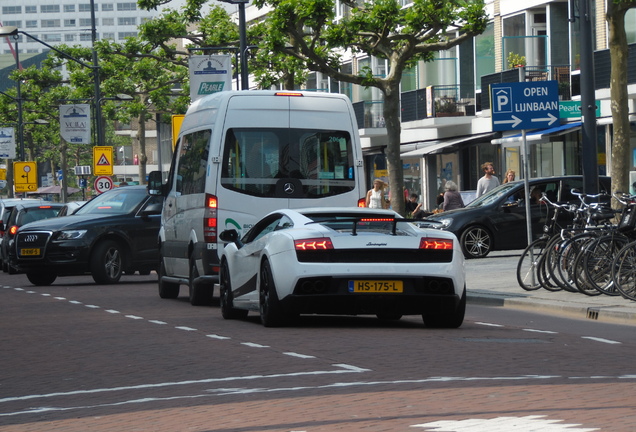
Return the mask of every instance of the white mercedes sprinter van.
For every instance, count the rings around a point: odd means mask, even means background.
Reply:
[[[212,94],[195,101],[188,110],[182,124],[166,184],[161,184],[161,172],[150,173],[148,187],[151,192],[165,195],[159,239],[161,260],[159,274],[159,295],[163,298],[177,298],[181,284],[188,285],[190,302],[194,305],[210,304],[214,285],[218,280],[220,252],[224,245],[216,236],[223,230],[233,228],[243,234],[264,215],[276,209],[324,206],[363,206],[365,193],[362,151],[352,104],[346,95],[311,92],[264,91],[229,91]]]

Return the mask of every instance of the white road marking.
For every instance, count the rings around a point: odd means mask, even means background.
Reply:
[[[167,322],[156,320],[148,320],[148,322],[161,325],[166,325],[167,323]]]
[[[40,294],[45,297],[51,297],[51,294],[45,293]]]
[[[580,428],[581,424],[556,424],[564,421],[562,420],[551,420],[542,415],[532,415],[521,417],[499,417],[491,419],[469,419],[457,421],[452,421],[446,420],[414,425],[410,427],[425,428],[429,432],[495,432],[499,431],[504,432],[510,431],[521,432],[530,432],[543,431],[558,432],[562,431],[571,432],[589,432],[599,430],[598,428]]]
[[[307,359],[312,358],[316,358],[315,356],[307,355],[291,352],[285,352],[282,354],[294,357],[302,358]]]
[[[57,300],[66,300],[66,298],[64,297],[53,297]]]
[[[475,322],[475,324],[479,325],[495,327],[504,327],[503,325],[491,323],[479,322]]]
[[[247,346],[257,348],[269,348],[269,346],[259,344],[248,342],[243,342],[240,344]]]
[[[14,290],[19,291],[24,291],[24,289],[22,288],[17,287],[15,288],[14,289]]]
[[[358,373],[367,372],[371,370],[343,364],[333,364],[338,369],[275,374],[265,375],[253,375],[232,377],[216,378],[150,384],[144,384],[132,386],[125,386],[109,388],[102,388],[86,390],[80,390],[65,392],[58,392],[45,394],[0,398],[0,403],[5,403],[19,401],[86,394],[94,394],[112,392],[161,388],[188,385],[192,385],[218,383],[223,383],[235,381],[248,381],[262,379],[279,379],[283,377],[309,376],[339,374]]]
[[[144,318],[139,316],[133,315],[125,315],[126,318],[128,318],[136,320],[143,320]]]
[[[189,331],[197,331],[197,329],[185,326],[176,326],[175,328],[180,330]]]
[[[523,329],[523,331],[530,332],[542,333],[549,334],[558,334],[558,332],[552,331],[543,330],[531,329]]]
[[[621,344],[621,342],[616,341],[607,339],[594,337],[582,336],[583,339],[586,339],[599,342],[610,344]]]
[[[230,337],[220,336],[222,335],[211,334],[206,335],[206,336],[213,339],[226,340],[231,339]]]
[[[104,310],[108,313],[115,314],[119,314],[120,312],[116,310],[108,309],[110,310]]]
[[[82,304],[82,302],[73,300],[70,300],[69,303],[74,304]]]
[[[94,305],[85,305],[87,308],[98,309],[100,308],[100,306]]]

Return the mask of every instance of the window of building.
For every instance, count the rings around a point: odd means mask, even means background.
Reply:
[[[628,44],[636,43],[636,9],[632,8],[626,11],[624,22],[625,22],[625,28],[627,39]]]
[[[137,22],[136,17],[121,17],[119,18],[118,19],[118,25],[123,26],[129,25],[128,26],[132,25],[136,26]]]
[[[74,42],[76,39],[76,34],[65,34],[65,42]]]
[[[38,26],[38,21],[36,20],[28,20],[24,23],[26,23],[26,28],[37,28]]]
[[[137,10],[137,4],[134,2],[127,2],[123,3],[117,3],[117,10],[120,11],[132,11]]]
[[[90,41],[92,40],[92,36],[91,33],[80,33],[80,41]],[[96,37],[98,37],[97,34]]]
[[[28,49],[27,48],[26,53],[37,53],[40,51],[37,49]]]
[[[22,6],[3,6],[2,9],[2,13],[3,15],[16,14],[21,14],[22,12]]]
[[[136,32],[119,32],[118,34],[118,38],[119,40],[123,40],[129,37],[136,37],[138,33]]]
[[[25,6],[25,13],[37,13],[37,6]]]
[[[115,33],[113,32],[104,32],[102,35],[102,39],[105,40],[115,40]]]
[[[102,4],[102,11],[114,11],[114,4],[112,3],[106,3]]]
[[[86,3],[88,4],[79,4],[79,12],[91,12],[91,7],[90,3]],[[98,5],[95,5],[95,11],[99,10],[98,9]]]
[[[18,27],[18,28],[22,27],[22,21],[20,20],[4,20],[3,22],[3,26],[11,26]]]
[[[115,25],[114,18],[102,18],[102,26],[113,26]]]
[[[76,20],[74,19],[65,19],[64,22],[64,27],[75,27],[76,25]]]
[[[60,5],[41,5],[40,8],[40,12],[43,13],[59,13],[60,11]]]
[[[63,9],[65,13],[71,13],[75,12],[75,5],[73,4],[67,4],[63,6]]]
[[[60,42],[62,41],[62,37],[61,34],[47,33],[42,36],[44,42]]]
[[[82,27],[90,27],[92,26],[92,22],[91,18],[80,18],[79,21],[79,26]],[[95,25],[98,26],[99,26],[99,19],[97,18],[95,18]]]
[[[481,89],[481,81],[480,77],[494,73],[495,73],[495,46],[494,23],[489,23],[485,31],[481,34],[475,37],[475,76],[479,78],[476,81],[476,88],[477,90]]]
[[[44,19],[42,20],[41,21],[41,27],[43,28],[60,27],[61,23],[59,19]]]

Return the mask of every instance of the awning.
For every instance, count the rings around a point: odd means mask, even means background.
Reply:
[[[411,146],[408,151],[401,153],[400,158],[416,157],[420,157],[424,155],[436,153],[440,152],[443,149],[456,145],[484,139],[485,140],[492,138],[498,133],[495,132],[490,132],[486,133],[478,134],[445,140],[438,140],[426,141],[415,144],[415,149]]]
[[[549,137],[562,135],[575,129],[579,129],[583,123],[579,122],[571,122],[547,129],[535,130],[526,134],[526,141],[539,141],[547,139]],[[521,145],[522,137],[521,133],[509,137],[494,139],[490,142],[493,144],[502,144],[506,146],[517,146]]]

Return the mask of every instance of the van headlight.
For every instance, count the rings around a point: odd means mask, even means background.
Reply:
[[[80,239],[86,234],[87,230],[68,230],[66,231],[61,231],[55,240],[58,241],[73,240]]]

